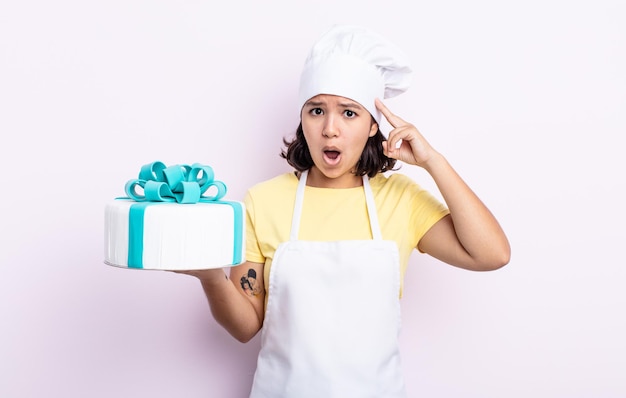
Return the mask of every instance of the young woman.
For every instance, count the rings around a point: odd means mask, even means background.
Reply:
[[[408,88],[411,72],[405,57],[395,46],[371,31],[356,26],[335,26],[314,45],[302,73],[300,90],[301,122],[293,141],[287,141],[282,155],[296,170],[251,187],[245,199],[247,211],[247,262],[230,270],[230,279],[222,269],[190,272],[201,281],[215,319],[238,340],[246,342],[262,329],[262,342],[251,397],[405,397],[398,345],[402,280],[410,253],[416,249],[454,266],[477,271],[496,270],[509,262],[509,243],[496,219],[440,153],[429,144],[415,127],[390,111],[381,100],[401,93]],[[402,173],[382,173],[393,170],[396,160],[424,168],[433,178],[445,201],[444,205]],[[393,128],[385,139],[378,125],[384,117]]]

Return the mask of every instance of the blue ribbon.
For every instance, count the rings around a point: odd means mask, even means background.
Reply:
[[[242,263],[241,244],[243,237],[243,209],[240,203],[219,200],[226,194],[227,188],[223,182],[214,180],[214,174],[211,167],[195,163],[191,166],[185,165],[179,165],[167,167],[161,162],[157,161],[142,166],[138,178],[128,181],[125,186],[126,193],[130,199],[140,202],[131,206],[129,215],[128,268],[143,268],[143,237],[145,208],[150,205],[165,202],[173,202],[183,204],[204,203],[208,202],[229,205],[233,208],[235,229],[234,233],[233,264]],[[218,192],[212,196],[203,196],[211,187],[215,187]],[[138,187],[143,189],[143,195],[137,192]]]
[[[154,202],[162,202],[193,203],[220,200],[226,193],[226,186],[223,182],[214,180],[214,174],[211,167],[197,163],[190,165],[178,165],[167,167],[161,162],[157,161],[141,167],[138,179],[129,180],[125,186],[126,194],[132,199],[139,202],[147,201]],[[213,196],[203,196],[210,187],[216,187],[217,193]],[[137,192],[137,187],[143,188],[144,195]]]

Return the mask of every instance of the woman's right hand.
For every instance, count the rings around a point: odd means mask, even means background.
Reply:
[[[197,278],[204,283],[205,282],[211,283],[212,282],[219,282],[229,278],[228,277],[223,268],[217,268],[213,269],[191,270],[177,270],[172,272],[180,274],[188,275],[193,276]]]
[[[205,294],[208,300],[211,311],[216,321],[226,329],[233,337],[242,342],[249,341],[261,328],[264,318],[265,291],[263,277],[264,264],[248,262],[229,268],[229,276],[223,268],[199,270],[172,271],[176,273],[194,276],[200,280]]]

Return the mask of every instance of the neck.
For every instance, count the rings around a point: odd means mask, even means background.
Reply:
[[[309,171],[306,185],[311,187],[324,188],[342,189],[359,187],[363,185],[362,177],[351,173],[349,173],[336,177],[329,177],[325,175],[318,169],[314,166]]]

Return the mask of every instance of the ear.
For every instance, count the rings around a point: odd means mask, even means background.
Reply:
[[[372,122],[370,129],[369,137],[373,137],[377,133],[379,128],[378,123],[374,122]]]

